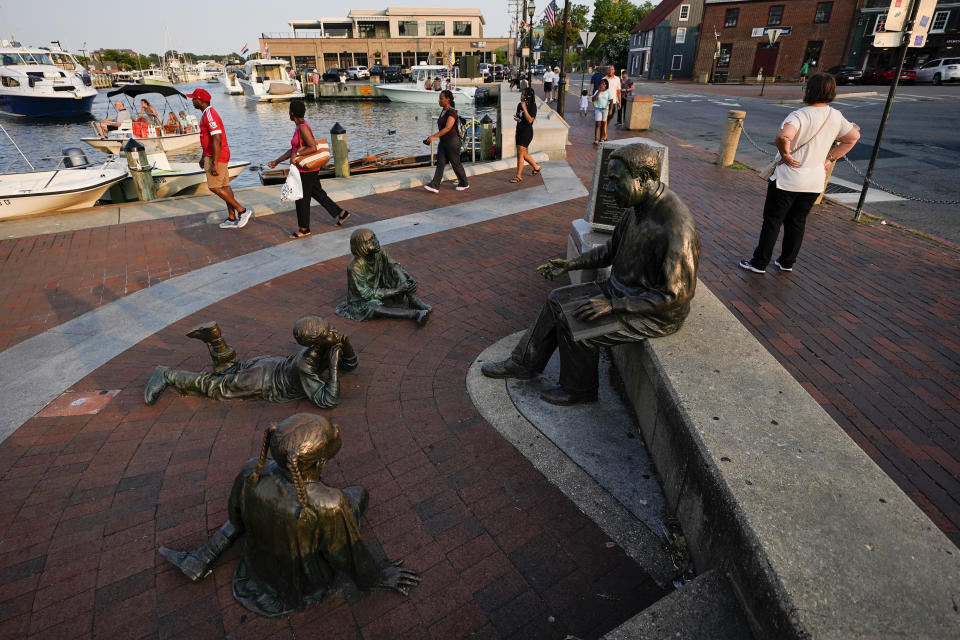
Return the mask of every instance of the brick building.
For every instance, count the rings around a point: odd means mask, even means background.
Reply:
[[[744,78],[756,76],[762,68],[764,75],[788,79],[797,79],[803,62],[810,62],[812,69],[825,69],[844,63],[856,25],[858,0],[705,0],[702,28],[694,66],[694,78],[705,81],[713,67],[714,81],[740,81]],[[767,34],[769,29],[785,30],[771,46]]]
[[[871,70],[897,64],[896,49],[889,48],[879,49],[872,47],[874,35],[884,27],[890,0],[863,0],[852,39],[848,64],[867,70]],[[905,68],[918,68],[929,60],[944,57],[960,57],[960,0],[939,0],[936,5],[925,46],[921,48],[908,48],[905,64]]]

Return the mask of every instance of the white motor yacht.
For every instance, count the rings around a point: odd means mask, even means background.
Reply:
[[[244,91],[240,83],[239,79],[243,77],[243,70],[239,67],[227,67],[221,78],[221,82],[224,86],[224,92],[229,95],[243,95]]]
[[[91,86],[89,75],[84,79],[85,71],[68,52],[23,47],[18,42],[0,41],[0,112],[6,115],[34,117],[67,117],[90,113],[97,90]],[[61,59],[66,59],[66,63],[60,64],[50,56],[55,53]]]
[[[243,77],[238,79],[240,84],[247,99],[264,102],[283,101],[294,99],[302,99],[304,95],[299,80],[290,78],[286,70],[289,63],[282,59],[256,59],[247,61],[244,66]]]
[[[450,88],[456,100],[473,102],[476,87],[469,87],[456,86],[459,78],[459,70],[456,66],[452,70],[442,65],[430,65],[422,64],[411,69],[412,82],[406,83],[377,85],[377,89],[391,101],[409,103],[436,104],[438,91],[433,89],[435,79],[440,78],[441,88],[447,88],[447,80],[449,77],[451,84]]]

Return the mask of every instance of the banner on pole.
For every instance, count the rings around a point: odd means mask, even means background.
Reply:
[[[532,32],[532,50],[535,52],[539,52],[544,50],[544,36],[545,30],[543,26],[534,26]]]

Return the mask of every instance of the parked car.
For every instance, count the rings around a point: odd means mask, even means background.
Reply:
[[[538,64],[533,66],[532,70],[534,75],[538,76],[542,76],[546,70],[546,66]]]
[[[862,84],[891,84],[896,75],[897,67],[886,67],[863,73],[862,80]],[[916,80],[916,71],[911,69],[903,69],[900,74],[899,82],[907,84],[913,84]]]
[[[499,82],[504,80],[504,66],[500,64],[494,64],[491,69],[491,74],[493,77],[494,81]]]
[[[339,82],[340,69],[333,67],[327,69],[322,75],[322,81],[329,82]]]
[[[833,75],[838,85],[848,84],[858,84],[862,81],[863,71],[854,67],[841,65],[830,68],[826,73]]]
[[[375,65],[369,68],[369,72],[371,76],[382,76],[384,67],[381,65]]]
[[[919,82],[931,82],[935,85],[939,85],[943,82],[960,81],[960,58],[943,58],[932,60],[926,63],[920,68],[916,70],[916,80]]]
[[[383,81],[387,83],[398,82],[404,82],[404,76],[400,68],[395,66],[386,66],[388,67],[383,67],[382,76]]]
[[[370,72],[366,66],[350,66],[347,70],[349,80],[357,80],[370,77]]]

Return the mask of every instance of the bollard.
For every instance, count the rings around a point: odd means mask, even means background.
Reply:
[[[481,161],[489,161],[493,159],[493,122],[488,113],[481,120]]]
[[[738,110],[729,110],[720,147],[717,163],[721,166],[726,167],[731,165],[734,161],[743,124],[746,112]]]
[[[335,177],[349,177],[350,173],[349,166],[347,141],[345,129],[337,121],[330,131],[333,141],[331,145],[334,159],[335,171]]]
[[[132,177],[139,200],[144,201],[151,201],[157,199],[156,188],[153,180],[152,171],[148,161],[144,146],[132,137],[122,148],[127,162],[128,170]]]

